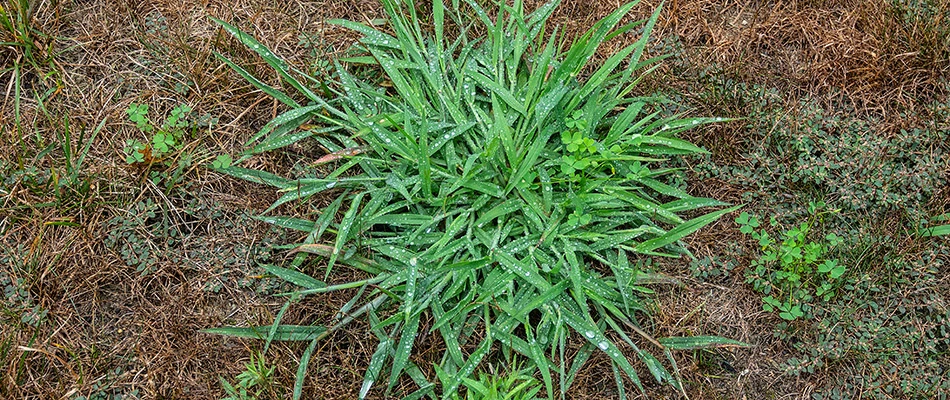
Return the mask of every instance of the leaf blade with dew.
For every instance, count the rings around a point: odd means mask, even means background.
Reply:
[[[710,213],[690,220],[678,225],[664,234],[656,238],[644,242],[635,247],[635,250],[639,252],[649,252],[677,241],[688,235],[713,222],[723,215],[737,210],[743,206],[739,205],[733,207]]]
[[[310,232],[315,228],[315,223],[312,221],[296,218],[276,216],[255,216],[251,217],[260,221],[280,227],[305,232]]]
[[[473,353],[472,353],[461,367],[459,372],[450,380],[448,384],[444,386],[443,395],[454,393],[457,388],[461,384],[462,378],[469,376],[477,367],[488,353],[494,340],[489,336],[482,340],[482,341]]]
[[[328,277],[344,246],[349,240],[350,231],[356,219],[357,213],[365,193],[361,192],[354,197],[349,208],[344,215],[339,227],[334,247],[328,261],[326,274]]]
[[[379,271],[379,269],[376,262],[371,259],[357,255],[350,255],[338,259],[337,261],[368,272],[373,271]],[[329,258],[333,253],[334,246],[323,244],[316,243],[312,244],[305,244],[295,247],[291,253],[301,252],[318,255]]]
[[[620,20],[624,16],[639,2],[637,0],[623,5],[606,17],[600,20],[577,41],[571,46],[564,58],[563,62],[553,73],[551,79],[558,81],[564,81],[569,77],[575,77],[593,56],[597,49],[613,28]],[[575,101],[579,101],[578,97]]]
[[[286,268],[280,267],[270,264],[264,264],[260,266],[269,273],[290,283],[309,289],[318,289],[327,287],[326,283],[320,281],[315,279],[310,276],[297,271]]]
[[[398,49],[400,44],[399,40],[392,36],[363,24],[352,21],[341,19],[329,19],[327,23],[340,26],[360,33],[364,35],[365,43],[381,46],[390,47]]]
[[[299,179],[295,181],[288,182],[281,190],[286,192],[266,210],[264,212],[265,214],[288,202],[308,198],[319,193],[330,190],[336,187],[344,187],[352,185],[377,182],[382,179],[359,177],[357,178],[329,179]]]
[[[232,25],[219,19],[212,17],[208,17],[213,21],[224,28],[230,34],[236,38],[249,48],[256,53],[282,77],[286,81],[293,87],[312,101],[319,101],[320,97],[315,94],[303,85],[288,72],[288,66],[271,51],[252,36],[244,32]]]
[[[253,155],[260,154],[269,151],[286,147],[305,139],[312,137],[316,131],[311,129],[290,132],[299,127],[299,126],[289,126],[283,127],[282,132],[276,132],[268,137],[260,143],[256,145],[244,153]],[[304,119],[299,120],[304,121]]]
[[[371,357],[370,364],[366,371],[359,394],[359,399],[365,399],[373,385],[378,378],[382,370],[384,364],[388,357],[391,350],[391,343],[389,339],[379,341],[379,343],[376,350]]]
[[[244,145],[249,146],[277,128],[286,127],[285,131],[281,131],[281,135],[302,125],[308,121],[312,115],[317,115],[320,108],[316,106],[308,106],[304,107],[296,107],[279,115],[271,120],[251,138]],[[254,154],[258,154],[265,151],[279,148],[284,146],[261,146],[260,144],[247,152]],[[254,153],[257,148],[261,149]]]
[[[402,329],[402,333],[393,358],[393,364],[389,382],[389,388],[394,387],[403,369],[409,361],[409,357],[416,340],[421,314],[421,312],[417,312],[407,316],[406,321]],[[407,311],[411,311],[413,304],[411,303],[404,303]],[[410,282],[414,282],[413,278]]]
[[[691,198],[685,198],[673,201],[663,204],[663,208],[671,212],[677,212],[690,211],[701,208],[710,207],[728,206],[728,203],[713,199],[706,198],[689,197]]]
[[[683,221],[679,216],[667,210],[662,206],[642,197],[630,192],[624,187],[607,187],[604,191],[608,194],[626,202],[643,211],[661,217],[667,222],[681,224]]]
[[[675,350],[693,350],[724,347],[748,347],[749,344],[734,340],[715,336],[693,336],[689,337],[670,337],[658,339],[661,344],[670,349]]]
[[[653,154],[708,154],[708,151],[700,147],[694,145],[684,140],[669,137],[651,136],[639,136],[631,139],[631,145],[640,146],[644,144],[651,145],[646,147],[640,147],[639,151],[649,151]]]
[[[296,371],[293,390],[292,399],[297,400],[301,399],[307,371],[311,357],[319,341],[319,338],[315,338],[304,351],[301,356],[300,362]]]
[[[525,326],[525,332],[528,337],[528,344],[532,357],[541,373],[542,379],[545,385],[549,398],[554,398],[553,381],[551,374],[551,367],[539,341],[535,337],[534,333],[530,330],[530,325],[526,323]]]
[[[285,188],[290,184],[291,180],[265,171],[245,168],[234,166],[228,166],[230,167],[217,169],[216,171],[250,182],[264,184],[280,188]]]
[[[224,62],[242,77],[254,86],[269,96],[291,107],[299,107],[300,105],[290,97],[284,93],[264,83],[249,73],[243,68],[236,64],[228,58],[214,51],[214,55],[220,60]]]
[[[509,90],[477,71],[469,70],[465,74],[481,85],[488,89],[490,94],[497,96],[513,109],[522,115],[526,115],[527,111],[523,103],[514,97],[514,96]]]
[[[565,318],[565,322],[582,335],[588,341],[607,354],[610,359],[623,370],[626,375],[631,379],[642,393],[645,393],[645,389],[639,379],[639,377],[629,361],[609,339],[593,324],[589,322],[579,315],[570,310],[573,308],[565,304],[570,301],[563,296],[559,301],[562,305],[562,312]]]
[[[278,325],[271,340],[280,341],[307,341],[315,339],[326,332],[328,328],[320,326],[282,325]],[[266,326],[248,327],[221,327],[204,329],[199,332],[235,337],[265,340],[273,325]]]

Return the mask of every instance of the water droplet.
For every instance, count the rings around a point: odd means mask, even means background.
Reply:
[[[693,120],[692,123],[692,125],[695,125],[699,124],[699,120]]]
[[[448,134],[446,134],[443,136],[446,140],[450,139],[451,136]]]
[[[409,262],[411,266],[416,266],[418,261],[416,257],[412,257]]]
[[[595,333],[592,331],[587,331],[583,334],[589,339],[593,339],[595,337]]]
[[[336,181],[330,181],[332,182],[328,182],[326,186],[327,189],[333,188],[336,184]]]

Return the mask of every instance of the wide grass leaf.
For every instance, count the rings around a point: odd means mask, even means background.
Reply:
[[[658,339],[661,344],[673,350],[693,350],[709,348],[726,347],[746,347],[750,345],[735,340],[714,336],[693,336],[691,337],[670,337]]]
[[[320,326],[316,326],[310,325],[306,326],[294,325],[278,325],[273,335],[272,340],[281,341],[307,341],[315,339],[326,332],[327,328]],[[255,339],[266,339],[271,331],[273,326],[268,324],[267,326],[249,327],[222,327],[205,329],[200,332],[236,337]]]
[[[723,215],[738,210],[742,205],[729,208],[704,215],[685,222],[668,231],[664,234],[656,238],[644,242],[635,247],[635,250],[639,252],[649,252],[677,241],[707,225],[713,222]]]

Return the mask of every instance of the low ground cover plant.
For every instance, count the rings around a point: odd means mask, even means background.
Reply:
[[[248,141],[245,153],[217,160],[213,167],[222,173],[275,187],[282,195],[265,213],[320,195],[333,200],[312,220],[274,215],[261,216],[262,220],[307,234],[303,241],[292,246],[297,256],[289,266],[265,265],[267,272],[302,287],[290,299],[336,290],[359,289],[329,327],[281,325],[279,313],[273,326],[209,329],[213,332],[266,339],[311,341],[301,361],[293,397],[300,397],[308,361],[319,340],[357,317],[367,318],[379,342],[365,374],[360,398],[380,384],[391,390],[406,376],[419,386],[409,397],[454,396],[461,387],[479,391],[475,374],[494,351],[524,355],[549,397],[566,393],[577,373],[595,351],[610,358],[621,397],[625,387],[622,376],[644,391],[636,365],[645,366],[655,381],[681,388],[671,350],[742,344],[718,337],[654,338],[641,329],[636,313],[646,311],[640,272],[631,255],[675,256],[688,253],[679,240],[738,207],[703,213],[698,210],[728,205],[714,199],[694,197],[668,180],[677,171],[664,165],[665,160],[705,152],[700,148],[676,137],[678,132],[721,119],[661,117],[655,99],[633,96],[637,82],[659,59],[643,59],[643,52],[660,10],[647,19],[619,25],[635,3],[622,5],[574,43],[562,44],[556,30],[544,25],[559,2],[550,2],[527,14],[521,1],[486,11],[475,1],[447,6],[438,0],[430,4],[385,0],[385,28],[341,20],[332,22],[362,34],[358,56],[337,60],[334,82],[323,82],[296,71],[248,34],[221,20],[217,23],[259,55],[299,94],[292,96],[264,83],[222,55],[221,59],[251,83],[289,108]],[[311,163],[333,171],[318,177],[287,177],[241,166],[249,157],[306,139],[316,140],[328,153]],[[410,359],[417,337],[425,331],[441,338],[447,349],[433,370]],[[637,30],[642,37],[593,69],[589,62],[602,42]],[[315,277],[299,271],[309,253],[325,258],[325,272]],[[354,268],[367,274],[364,280],[332,284],[333,270]],[[351,68],[375,68],[383,78],[379,82],[357,78]],[[569,341],[585,343],[575,355],[566,354]],[[432,21],[424,20],[416,6],[425,6]]]

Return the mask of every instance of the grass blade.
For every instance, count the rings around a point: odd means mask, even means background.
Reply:
[[[659,342],[666,347],[673,350],[693,350],[724,347],[748,347],[748,344],[735,340],[714,336],[694,336],[690,337],[674,337],[660,338]]]
[[[312,340],[325,333],[327,328],[320,326],[278,325],[274,333],[272,340],[281,341],[305,341]],[[201,330],[201,332],[242,338],[257,339],[265,340],[273,325],[249,327],[224,327],[212,328]]]
[[[737,210],[743,206],[739,205],[733,207],[707,214],[685,222],[668,231],[668,232],[656,238],[643,242],[634,249],[638,252],[649,252],[677,241],[714,221],[723,215]]]

